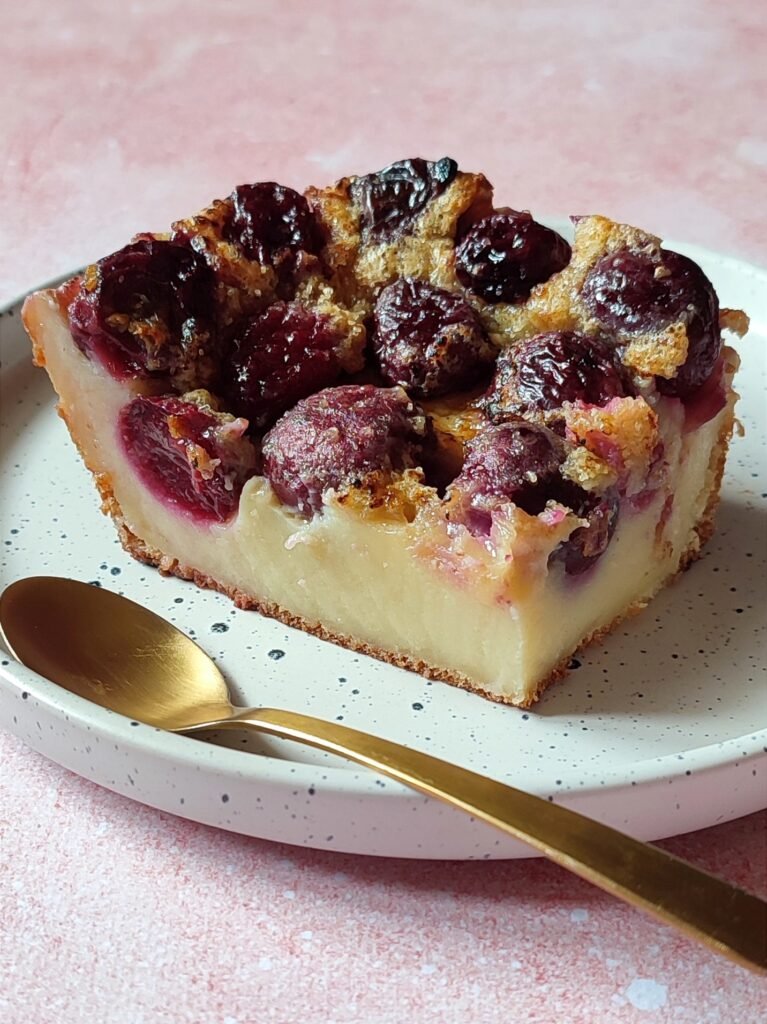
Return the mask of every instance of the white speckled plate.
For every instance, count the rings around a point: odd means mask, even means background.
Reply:
[[[702,561],[604,644],[584,651],[575,670],[530,712],[520,712],[335,647],[251,612],[237,611],[226,598],[149,570],[123,553],[110,522],[99,514],[95,490],[54,411],[54,399],[45,373],[33,368],[16,304],[0,315],[0,474],[0,587],[23,575],[42,573],[71,576],[116,589],[169,617],[217,658],[243,704],[291,707],[384,735],[557,800],[644,838],[659,838],[734,818],[767,805],[767,692],[764,655],[767,512],[767,448],[764,398],[767,381],[767,273],[729,258],[679,246],[702,264],[717,286],[723,304],[748,309],[753,331],[740,346],[744,364],[737,381],[744,397],[738,411],[747,431],[732,446],[717,533]],[[0,667],[0,723],[51,759],[100,784],[147,804],[221,828],[297,844],[369,854],[461,859],[529,856],[529,849],[460,813],[332,758],[275,740],[227,736],[219,746],[141,726],[80,700],[2,656]]]

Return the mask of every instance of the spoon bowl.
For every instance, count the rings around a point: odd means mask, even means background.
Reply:
[[[215,663],[195,642],[162,617],[116,593],[77,581],[55,577],[31,577],[19,580],[7,588],[0,599],[0,627],[11,652],[22,663],[83,698],[135,720],[173,731],[233,715],[227,683]]]
[[[213,729],[248,729],[302,742],[350,759],[449,804],[533,846],[551,860],[746,967],[767,973],[767,903],[664,852],[554,803],[421,752],[366,733],[289,710],[262,708],[240,709],[232,706],[225,679],[207,654],[187,636],[153,612],[117,594],[84,583],[53,577],[32,577],[12,583],[0,597],[0,631],[11,653],[31,669],[86,699],[133,719],[171,731],[192,733]]]

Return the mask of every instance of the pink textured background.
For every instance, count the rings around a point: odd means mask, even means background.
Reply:
[[[300,187],[411,155],[450,156],[492,178],[501,201],[549,214],[598,211],[673,236],[767,263],[767,126],[765,122],[767,23],[753,0],[645,0],[637,2],[403,2],[126,2],[26,0],[5,9],[0,34],[0,304],[42,281],[118,247],[136,230],[160,228],[242,181],[275,178]],[[767,1018],[767,983],[686,942],[546,863],[447,864],[374,861],[287,848],[221,833],[140,807],[66,773],[0,732],[0,1020],[7,1024],[316,1022],[320,1024],[452,1024],[673,1022],[677,1024],[757,1024]],[[767,893],[767,820],[763,814],[663,844],[678,853],[758,892]]]

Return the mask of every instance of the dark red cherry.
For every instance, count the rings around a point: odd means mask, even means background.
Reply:
[[[660,249],[654,252],[636,252],[624,250],[603,257],[591,270],[585,281],[582,294],[585,305],[602,326],[619,334],[628,334],[659,331],[680,320],[686,324],[689,345],[687,359],[673,379],[656,378],[657,387],[665,394],[683,397],[696,390],[710,376],[721,351],[718,299],[711,283],[697,264],[688,258],[672,251]]]
[[[380,472],[388,473],[417,465],[419,447],[424,431],[423,417],[413,405],[402,388],[383,389],[370,385],[345,385],[323,390],[301,401],[281,418],[265,437],[263,445],[264,471],[280,501],[305,514],[321,509],[325,491],[353,484],[361,485],[369,474]]]
[[[620,507],[618,494],[614,491],[608,491],[601,495],[585,492],[587,497],[575,511],[582,518],[588,519],[587,525],[576,529],[569,537],[556,548],[550,557],[549,564],[561,563],[569,576],[579,575],[591,567],[601,556],[608,546],[617,526]]]
[[[425,209],[429,202],[442,193],[455,178],[458,172],[458,166],[454,160],[446,157],[433,163],[420,158],[398,161],[377,172],[351,179],[350,194],[360,211],[360,221],[363,239],[378,242],[390,239],[409,227]]]
[[[230,357],[224,370],[224,390],[234,412],[247,418],[254,427],[263,427],[304,397],[333,383],[340,373],[340,366],[336,351],[344,337],[326,316],[319,315],[297,304],[273,303],[262,315],[251,320],[235,340]]]
[[[120,437],[128,457],[142,481],[155,496],[185,514],[202,521],[225,522],[236,512],[243,484],[257,469],[255,446],[243,435],[246,424],[189,401],[174,396],[134,398],[121,412],[119,420]]]
[[[496,350],[489,342],[475,312],[462,296],[434,287],[426,282],[408,279],[400,279],[382,290],[377,300],[374,314],[375,328],[372,344],[382,374],[389,384],[399,384],[411,393],[420,397],[436,396],[452,390],[468,388],[492,365]]]
[[[611,538],[617,521],[618,501],[615,495],[596,496],[562,476],[560,468],[567,455],[566,443],[555,433],[543,426],[522,419],[489,426],[468,443],[463,469],[449,489],[451,521],[464,524],[475,536],[486,537],[491,533],[493,514],[512,504],[533,516],[543,511],[549,501],[557,502],[589,521],[588,525],[577,529],[553,552],[552,561],[563,561],[567,574],[574,575],[582,573],[603,553]]]
[[[474,224],[464,236],[456,250],[456,272],[462,284],[489,303],[514,302],[527,297],[534,286],[547,280],[570,263],[571,249],[566,240],[554,231],[535,221],[529,212],[502,208]]]
[[[462,508],[467,517],[467,524],[478,532],[489,532],[491,511],[500,504],[513,503],[532,516],[541,513],[550,499],[558,498],[565,484],[559,469],[566,456],[565,444],[556,434],[537,424],[518,420],[487,427],[468,442],[462,471],[451,486],[451,492],[460,496]]]
[[[98,359],[116,377],[144,378],[177,374],[185,379],[185,388],[209,383],[215,351],[214,312],[214,277],[204,258],[186,245],[152,238],[142,238],[100,261],[84,273],[79,290],[69,307],[69,320],[74,339],[83,352]]]
[[[561,408],[564,403],[578,401],[595,405],[604,405],[612,399],[633,394],[633,389],[611,346],[598,337],[572,332],[551,332],[536,336],[504,349],[498,357],[496,372],[492,385],[483,400],[483,406],[491,419],[499,420],[510,415],[547,412]]]
[[[249,259],[274,266],[276,270],[291,273],[296,271],[301,252],[316,255],[320,253],[323,243],[322,233],[316,217],[304,196],[290,188],[271,182],[241,185],[232,192],[233,213],[226,230],[228,240],[235,242]]]

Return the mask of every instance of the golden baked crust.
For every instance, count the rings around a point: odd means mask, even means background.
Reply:
[[[258,313],[277,297],[277,275],[273,269],[254,260],[244,259],[239,249],[231,242],[225,239],[224,230],[233,208],[232,199],[216,200],[209,207],[187,219],[177,221],[173,225],[173,231],[188,234],[192,248],[204,255],[207,261],[216,274],[219,307],[222,312],[222,319],[225,327],[235,323],[240,317]]]
[[[627,494],[637,493],[646,483],[659,442],[658,415],[642,397],[613,399],[604,407],[565,402],[563,409],[568,436],[577,446],[562,472],[588,489],[597,489],[609,485],[608,475],[611,470],[614,475],[613,483],[620,480]],[[585,450],[598,462],[589,460],[581,470],[582,462],[572,458]],[[579,468],[576,473],[570,467],[571,461]]]
[[[365,238],[360,225],[360,209],[352,195],[353,178],[345,178],[328,189],[309,188],[305,194],[321,218],[329,238],[325,253],[340,295],[353,307],[360,305],[370,312],[377,293],[386,285],[401,277],[430,281],[434,286],[454,290],[459,289],[454,263],[454,249],[460,221],[468,215],[473,219],[492,212],[492,188],[484,175],[459,172],[445,191],[430,202],[405,233],[389,239]]]
[[[339,297],[324,271],[322,260],[318,256],[302,251],[292,274],[293,280],[287,290],[274,268],[244,254],[242,249],[228,238],[227,228],[233,216],[234,204],[231,196],[223,200],[216,200],[209,207],[189,218],[177,221],[172,225],[174,234],[189,239],[190,246],[204,257],[215,273],[219,322],[225,330],[233,328],[244,319],[262,312],[273,302],[288,299],[330,319],[345,339],[338,352],[342,368],[350,374],[361,370],[364,364],[363,352],[366,340],[363,307],[352,298],[348,303],[343,295]]]
[[[597,334],[602,329],[582,301],[581,294],[587,275],[603,256],[626,250],[657,256],[661,249],[661,239],[629,225],[617,224],[602,216],[588,216],[577,219],[571,260],[566,268],[533,289],[528,300],[520,304],[500,303],[496,305],[480,304],[480,314],[495,341],[500,345],[506,345],[538,333],[565,330],[578,330]],[[675,323],[658,332],[634,333],[622,356],[624,365],[645,376],[674,377],[687,356],[688,343],[685,323]]]

